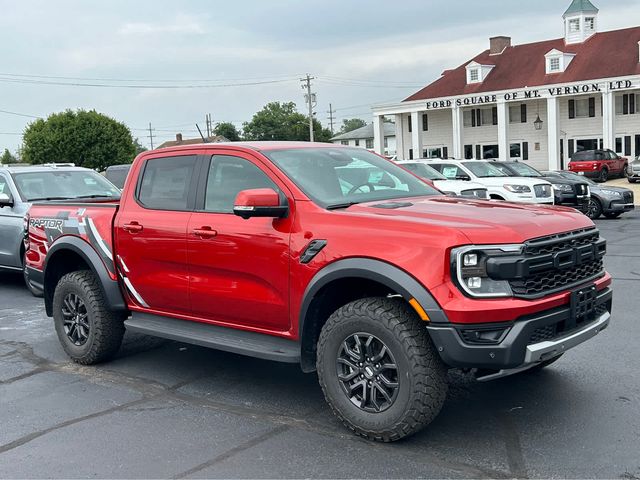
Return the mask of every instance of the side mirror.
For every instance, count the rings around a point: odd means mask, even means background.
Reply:
[[[468,181],[472,180],[471,179],[468,175],[464,174],[460,174],[455,176],[455,180]]]
[[[0,193],[0,208],[5,207],[12,207],[14,206],[14,202],[10,195],[4,193]]]
[[[263,217],[282,218],[287,216],[289,208],[285,205],[280,205],[280,198],[277,192],[269,188],[262,188],[260,189],[252,189],[240,191],[236,197],[233,210],[234,214],[246,219],[253,217]]]

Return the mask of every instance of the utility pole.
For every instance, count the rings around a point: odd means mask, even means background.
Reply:
[[[333,136],[334,133],[334,118],[333,113],[334,115],[334,110],[332,109],[332,105],[330,102],[329,106],[330,108],[328,112],[326,113],[329,113],[330,129]]]
[[[314,78],[307,74],[305,78],[299,80],[303,83],[302,89],[306,90],[305,99],[308,107],[309,123],[309,132],[310,142],[314,142],[313,121],[313,108],[316,104],[316,94],[311,92],[311,82]]]
[[[148,137],[150,140],[150,145],[152,151],[154,149],[153,140],[153,131],[152,126],[150,121],[149,123],[149,133]]]
[[[206,114],[206,126],[207,138],[211,137],[213,128],[211,118],[211,114]]]

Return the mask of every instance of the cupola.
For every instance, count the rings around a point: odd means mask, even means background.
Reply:
[[[564,21],[565,39],[565,44],[572,44],[581,43],[585,41],[597,32],[598,10],[589,0],[573,0],[571,4],[563,16]]]

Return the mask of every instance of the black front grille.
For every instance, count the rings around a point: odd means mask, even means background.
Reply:
[[[563,335],[572,333],[574,331],[582,329],[590,323],[600,318],[605,313],[608,311],[607,304],[603,303],[596,306],[593,312],[589,315],[583,317],[577,318],[575,324],[562,321],[557,323],[536,328],[532,333],[527,344],[530,345],[546,341],[554,340]]]
[[[634,199],[633,192],[628,191],[623,193],[623,198],[625,203],[633,203],[634,201]]]
[[[604,241],[600,240],[598,231],[594,229],[584,229],[576,231],[537,239],[530,241],[525,244],[523,263],[527,265],[524,273],[516,278],[510,278],[509,283],[514,295],[518,297],[529,298],[536,298],[559,291],[569,287],[597,279],[603,276],[605,272],[602,258],[606,248]]]
[[[588,187],[587,184],[579,184],[575,185],[576,194],[579,195],[586,195],[588,191]]]
[[[546,185],[540,184],[542,185],[535,185],[534,188],[535,196],[538,198],[550,198],[552,195],[552,188],[550,185]]]
[[[552,340],[557,336],[557,324],[553,324],[542,327],[536,328],[531,335],[528,345],[538,343],[543,341]]]

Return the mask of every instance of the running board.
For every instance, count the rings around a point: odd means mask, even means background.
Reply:
[[[182,320],[142,313],[133,312],[132,317],[125,322],[126,329],[135,332],[234,353],[264,359],[288,363],[300,363],[300,344],[297,342],[269,335],[223,327],[198,322]]]

